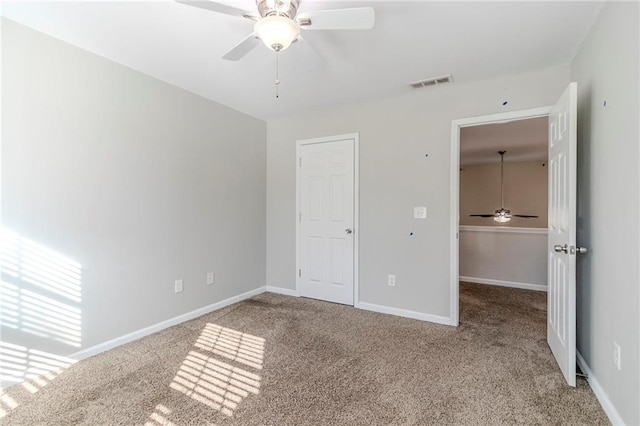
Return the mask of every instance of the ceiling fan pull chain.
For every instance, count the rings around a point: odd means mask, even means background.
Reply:
[[[280,98],[279,97],[279,86],[280,82],[279,77],[279,53],[276,49],[276,57],[275,66],[276,64],[275,71],[275,79],[276,95],[276,99]]]

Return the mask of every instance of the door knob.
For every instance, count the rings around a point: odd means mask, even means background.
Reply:
[[[353,231],[352,228],[347,228],[346,230],[345,228],[345,233],[350,234],[352,234]]]
[[[568,245],[566,244],[562,245],[554,245],[554,251],[557,252],[561,252],[568,253]]]
[[[588,251],[589,250],[585,247],[576,247],[576,253],[579,254],[586,254]]]

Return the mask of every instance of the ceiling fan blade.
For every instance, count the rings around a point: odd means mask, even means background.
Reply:
[[[496,215],[494,214],[471,214],[470,217],[481,217],[486,218],[493,217]]]
[[[301,48],[299,50],[300,54],[303,58],[305,67],[310,70],[314,70],[319,68],[323,65],[323,60],[312,46],[301,36],[299,36],[295,43]]]
[[[225,5],[214,1],[200,0],[174,0],[178,3],[187,5],[220,13],[233,16],[244,17],[251,19],[258,19],[258,17],[254,14],[250,12],[230,6]]]
[[[261,43],[260,38],[256,35],[252,33],[244,39],[238,44],[225,54],[222,58],[226,60],[236,61],[240,59],[257,46]]]
[[[360,8],[354,8],[316,11],[300,14],[297,19],[302,28],[312,30],[363,30],[370,29],[374,26],[375,20],[375,12],[373,8],[369,7],[364,7]]]
[[[540,216],[534,215],[526,215],[512,214],[513,217],[528,218],[537,218]]]

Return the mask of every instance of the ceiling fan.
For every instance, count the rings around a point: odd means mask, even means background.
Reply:
[[[310,30],[363,30],[372,28],[375,21],[375,13],[371,7],[365,7],[316,11],[298,14],[298,10],[301,0],[256,0],[257,13],[243,10],[214,1],[198,0],[175,0],[176,2],[228,15],[245,18],[255,21],[253,33],[249,35],[224,55],[223,59],[235,61],[240,59],[257,46],[262,41],[267,47],[276,52],[287,49],[294,41],[301,41],[307,50],[313,50],[304,41],[300,35],[301,29]]]
[[[494,221],[500,223],[505,223],[510,221],[512,217],[527,218],[537,218],[540,216],[534,215],[526,215],[512,214],[510,210],[506,210],[504,207],[504,175],[503,171],[504,165],[504,155],[507,151],[498,151],[498,153],[501,157],[500,164],[500,178],[501,200],[501,208],[495,211],[495,213],[489,214],[472,214],[468,216],[475,217],[479,217],[488,218],[493,217]]]

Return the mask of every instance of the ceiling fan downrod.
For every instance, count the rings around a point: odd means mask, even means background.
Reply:
[[[501,157],[501,175],[500,179],[501,185],[501,210],[504,210],[504,181],[503,177],[504,173],[504,154],[507,152],[503,150],[502,151],[498,151],[498,152]]]

